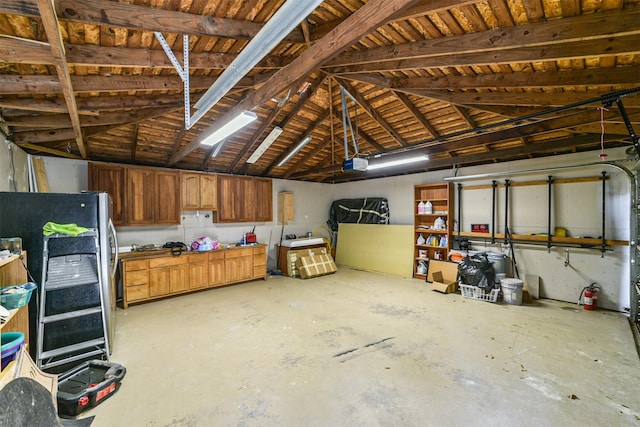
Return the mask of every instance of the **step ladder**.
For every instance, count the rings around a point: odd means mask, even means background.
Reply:
[[[40,299],[36,366],[44,371],[55,373],[63,372],[73,368],[84,361],[97,359],[108,360],[109,350],[109,341],[104,312],[109,309],[104,303],[100,257],[99,235],[95,228],[76,237],[60,234],[55,234],[44,237],[42,279]]]

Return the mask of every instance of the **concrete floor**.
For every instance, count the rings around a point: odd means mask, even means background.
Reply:
[[[128,369],[119,392],[81,416],[96,415],[93,426],[512,426],[624,426],[640,425],[640,364],[626,315],[614,312],[577,310],[575,305],[546,300],[525,306],[494,304],[433,292],[427,283],[341,268],[337,274],[308,280],[279,277],[192,294],[118,310],[115,350],[111,358]]]

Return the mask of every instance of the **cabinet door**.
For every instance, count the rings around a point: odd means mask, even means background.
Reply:
[[[218,222],[240,222],[242,217],[241,206],[241,202],[245,197],[244,193],[243,182],[241,177],[219,175],[218,178]]]
[[[200,181],[201,177],[200,174],[194,173],[180,173],[181,197],[181,208],[184,210],[195,210],[200,209],[201,182]]]
[[[273,220],[272,197],[272,179],[254,179],[253,185],[255,186],[254,197],[253,217],[252,221],[265,222],[269,222]]]
[[[189,289],[189,273],[188,264],[170,267],[170,284],[169,289],[171,293],[183,292]]]
[[[215,251],[209,253],[208,256],[209,282],[209,286],[217,286],[225,284],[225,252],[220,251],[220,252]]]
[[[88,189],[91,191],[105,191],[110,195],[113,203],[112,219],[115,225],[121,225],[125,224],[125,213],[123,205],[124,195],[124,169],[119,166],[104,165],[93,163],[89,163],[88,168]]]
[[[208,270],[208,266],[206,261],[203,262],[189,263],[189,289],[197,289],[206,287],[209,285]]]
[[[132,225],[148,225],[153,224],[154,220],[155,182],[155,175],[154,170],[137,168],[127,168],[125,173],[126,177],[126,186],[125,195],[127,224]]]
[[[149,271],[149,295],[152,297],[167,295],[171,293],[170,286],[171,276],[171,272],[169,267],[163,267],[161,268],[154,268]]]
[[[266,278],[267,269],[266,268],[266,247],[262,246],[253,248],[253,278]]]
[[[200,177],[200,208],[208,210],[217,210],[217,176],[210,174],[201,174]]]
[[[225,281],[229,283],[253,278],[253,248],[244,248],[242,249],[237,249],[225,252]]]
[[[154,224],[180,224],[179,196],[180,188],[179,176],[177,172],[171,171],[155,171],[155,187]]]

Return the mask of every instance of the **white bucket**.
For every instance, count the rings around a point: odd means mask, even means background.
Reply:
[[[503,296],[503,300],[506,304],[515,305],[522,305],[523,282],[522,280],[511,278],[505,278],[501,280],[501,285]]]

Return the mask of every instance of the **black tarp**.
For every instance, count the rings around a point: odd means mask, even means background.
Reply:
[[[333,231],[337,232],[339,223],[387,224],[389,224],[389,205],[386,198],[356,198],[352,199],[340,199],[333,202],[330,209],[328,224]]]

